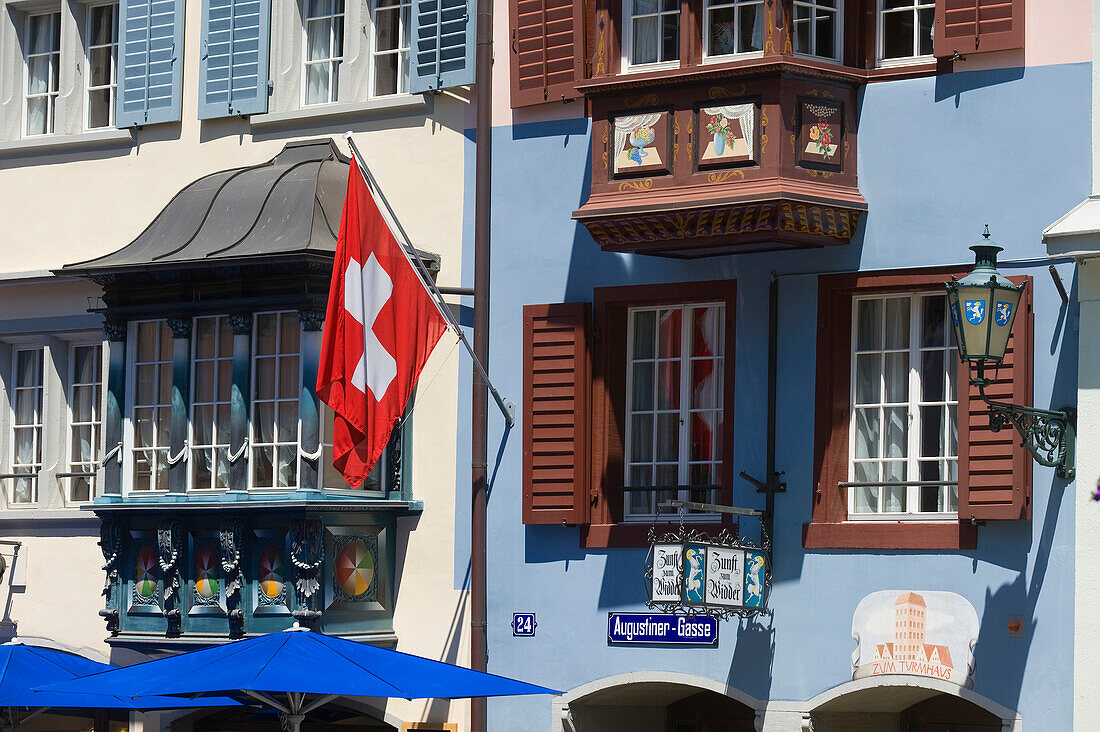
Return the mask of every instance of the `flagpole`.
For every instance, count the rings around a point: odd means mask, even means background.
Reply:
[[[388,211],[391,228],[396,227],[401,239],[400,243],[403,250],[426,287],[432,294],[436,305],[442,315],[470,355],[475,369],[488,388],[505,419],[507,427],[511,428],[514,424],[515,407],[513,402],[502,397],[490,380],[488,375],[453,315],[440,290],[430,275],[428,268],[408,236],[362,156],[349,131],[344,133],[344,139],[348,142],[350,150],[356,160],[363,179],[381,201]]]

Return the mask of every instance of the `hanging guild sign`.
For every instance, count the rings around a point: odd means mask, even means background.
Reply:
[[[723,619],[733,615],[746,616],[765,612],[765,586],[770,583],[770,574],[767,570],[768,559],[766,550],[732,541],[696,541],[652,543],[647,571],[650,592],[647,606],[668,612],[691,615],[708,615]]]

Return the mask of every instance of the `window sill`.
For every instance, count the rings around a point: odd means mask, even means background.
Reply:
[[[251,116],[250,121],[253,128],[269,128],[286,127],[327,121],[346,117],[361,116],[378,116],[394,113],[430,113],[432,104],[427,95],[400,94],[353,103],[340,103],[308,107],[280,112],[272,112]]]
[[[807,549],[866,549],[899,550],[976,550],[977,526],[968,522],[941,522],[935,523],[913,522],[866,522],[810,523],[803,525],[803,547]]]
[[[581,527],[581,545],[586,548],[649,548],[649,533],[652,523],[630,523],[606,524],[589,524]],[[693,530],[715,535],[722,530],[731,528],[731,523],[686,523]],[[668,531],[674,531],[677,524],[662,522]]]
[[[130,129],[110,129],[67,135],[45,135],[4,142],[0,142],[0,157],[12,157],[72,148],[117,147],[127,147],[135,144],[133,133]]]

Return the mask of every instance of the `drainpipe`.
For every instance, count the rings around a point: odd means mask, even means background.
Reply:
[[[474,299],[475,303],[473,337],[475,358],[479,359],[487,374],[489,370],[490,256],[492,85],[492,44],[493,0],[480,0],[477,4],[476,29],[476,135],[475,158]],[[487,444],[488,392],[487,385],[475,368],[472,381],[472,424],[471,447],[472,496],[471,527],[471,667],[478,672],[487,670],[486,583]],[[480,697],[471,699],[471,732],[487,732],[486,698]]]

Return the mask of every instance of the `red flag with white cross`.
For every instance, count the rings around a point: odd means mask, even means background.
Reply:
[[[350,486],[359,486],[379,459],[431,352],[447,328],[445,320],[382,215],[353,157],[350,164],[348,183],[331,280],[317,382],[317,395],[334,410],[333,462]]]

